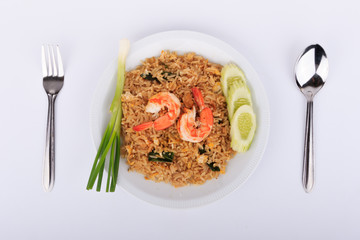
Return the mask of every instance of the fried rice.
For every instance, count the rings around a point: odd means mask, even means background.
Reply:
[[[122,99],[123,118],[122,123],[122,133],[123,141],[121,154],[127,159],[130,171],[135,171],[144,175],[145,179],[157,182],[166,182],[176,187],[180,187],[192,184],[202,184],[225,173],[227,163],[234,154],[230,144],[230,127],[226,102],[220,86],[220,73],[223,66],[210,62],[205,58],[194,53],[187,53],[179,56],[176,52],[162,51],[160,57],[152,57],[145,60],[135,69],[126,73],[126,77]],[[165,130],[157,131],[152,128],[142,131],[134,131],[133,127],[144,122],[153,121],[167,110],[164,110],[158,114],[146,113],[145,108],[150,97],[160,92],[170,92],[176,95],[181,102],[181,109],[192,104],[191,91],[192,87],[197,87],[201,90],[205,104],[213,111],[214,123],[210,135],[198,144],[182,140],[179,135],[175,124]],[[150,152],[174,152],[173,162],[167,163],[149,161],[148,156]],[[152,76],[152,80],[144,79],[143,76]]]

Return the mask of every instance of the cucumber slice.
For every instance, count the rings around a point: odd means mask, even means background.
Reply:
[[[250,148],[255,133],[256,127],[256,117],[251,106],[247,105],[243,105],[237,109],[234,115],[232,120],[230,133],[231,139],[231,145],[232,149],[238,152],[245,152]]]
[[[246,79],[245,75],[241,69],[237,66],[235,64],[229,63],[231,64],[227,64],[222,68],[221,75],[221,86],[225,97],[227,98],[228,96],[228,90],[231,85],[235,82],[240,82],[238,83],[246,84]]]
[[[251,94],[246,84],[243,84],[239,82],[233,82],[229,88],[228,91],[227,105],[230,123],[234,114],[238,108],[244,105],[247,105],[252,106]]]

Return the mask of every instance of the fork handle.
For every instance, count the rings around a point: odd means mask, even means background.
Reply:
[[[57,94],[48,94],[48,108],[47,125],[46,138],[45,157],[43,167],[43,184],[44,190],[49,193],[52,189],[54,185],[55,175],[55,113],[54,109],[55,105],[55,101]]]

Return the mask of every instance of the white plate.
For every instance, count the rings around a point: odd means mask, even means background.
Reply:
[[[254,108],[257,118],[257,128],[253,143],[249,151],[243,154],[237,154],[234,158],[230,160],[226,169],[226,174],[221,175],[218,179],[211,180],[200,186],[195,185],[178,188],[175,188],[169,184],[161,183],[145,180],[143,175],[133,172],[127,172],[128,167],[125,159],[121,159],[119,173],[118,184],[135,196],[150,203],[166,207],[181,208],[196,207],[213,202],[229,194],[245,182],[254,171],[260,161],[265,150],[269,133],[270,121],[270,117],[269,106],[265,90],[256,73],[252,67],[244,57],[233,48],[227,44],[213,37],[200,33],[188,31],[170,31],[156,34],[147,37],[131,45],[130,51],[126,63],[126,70],[128,71],[134,68],[141,63],[140,61],[146,58],[160,55],[161,50],[167,50],[176,51],[179,53],[194,52],[207,58],[212,62],[219,63],[223,65],[229,62],[233,62],[240,66],[244,71],[247,77],[249,87],[252,93]],[[91,111],[91,131],[96,150],[99,145],[104,131],[109,120],[110,116],[108,111],[114,94],[116,83],[117,60],[114,60],[106,70],[101,78],[94,95]]]

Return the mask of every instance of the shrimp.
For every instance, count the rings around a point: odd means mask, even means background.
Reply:
[[[196,119],[196,110],[194,105],[192,109],[184,108],[184,113],[181,115],[177,124],[177,129],[181,139],[191,142],[200,142],[204,139],[210,134],[213,124],[213,115],[211,109],[205,106],[203,97],[199,89],[195,87],[191,89],[196,103],[199,108],[200,114],[200,122],[201,123],[197,124]]]
[[[156,119],[155,121],[147,122],[141,124],[133,127],[133,131],[140,131],[145,130],[152,127],[157,131],[165,129],[173,125],[180,114],[180,106],[181,104],[178,98],[174,94],[167,92],[160,92],[150,98],[146,107],[146,112],[157,113],[164,108],[167,108],[167,113],[164,115]]]

